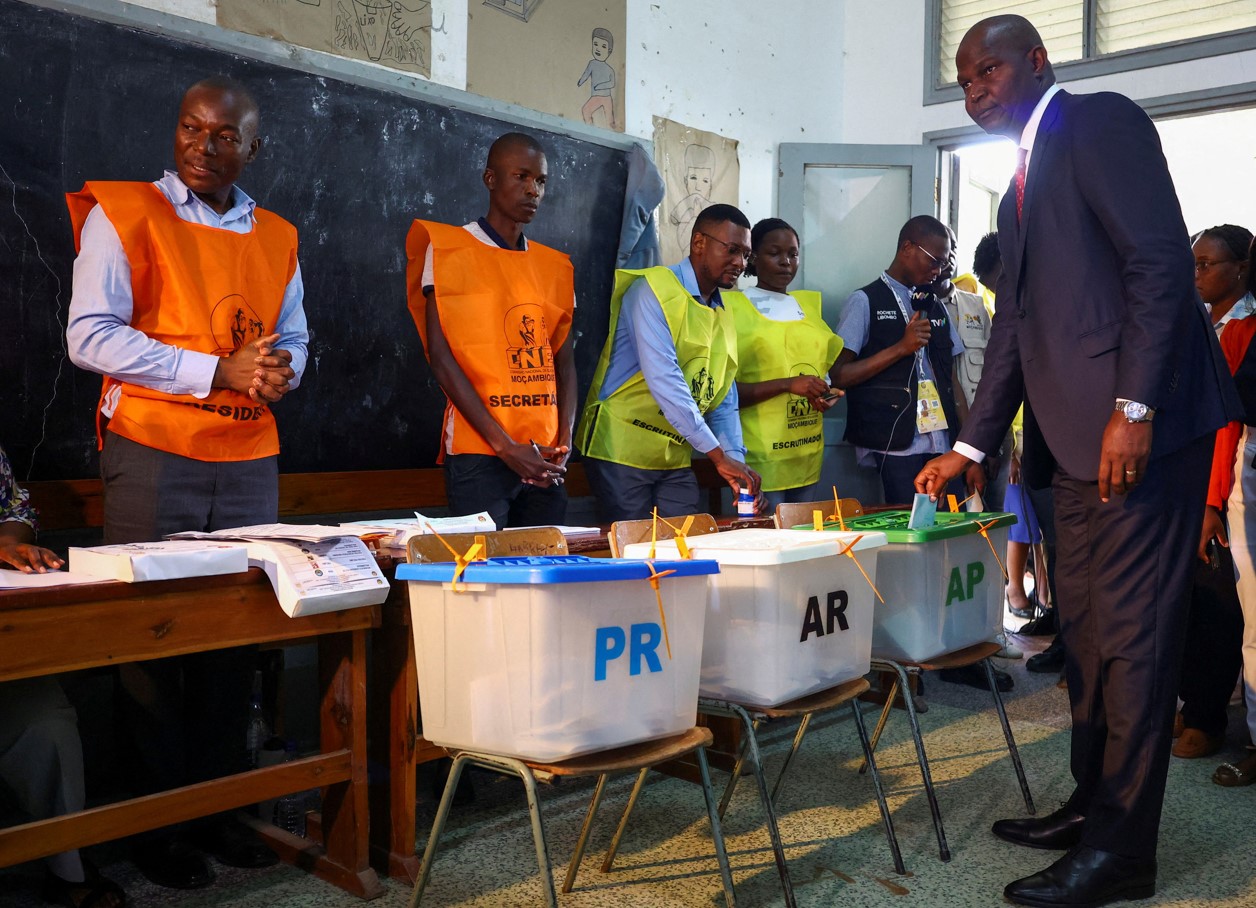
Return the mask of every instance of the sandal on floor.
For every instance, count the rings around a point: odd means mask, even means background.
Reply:
[[[127,901],[126,893],[118,884],[100,874],[95,867],[84,861],[85,880],[81,882],[72,882],[61,879],[50,871],[46,871],[42,894],[43,899],[50,903],[68,908],[102,908],[111,897],[116,908],[125,908]]]
[[[1245,758],[1234,763],[1224,763],[1214,772],[1212,779],[1216,784],[1227,787],[1234,787],[1250,785],[1256,782],[1256,750],[1251,750]]]

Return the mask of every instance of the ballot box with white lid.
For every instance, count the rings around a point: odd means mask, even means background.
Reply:
[[[706,697],[759,706],[774,706],[863,675],[869,669],[874,593],[870,582],[876,582],[878,548],[886,543],[883,533],[823,533],[768,529],[743,529],[686,538],[685,543],[693,557],[716,559],[721,572],[713,578],[703,646],[701,692]],[[670,559],[680,556],[677,541],[671,539],[654,543],[657,556]],[[648,557],[651,542],[628,544],[623,555],[632,558]]]
[[[399,564],[396,577],[409,583],[423,735],[434,744],[546,762],[680,733],[694,726],[701,652],[710,576],[720,570],[713,560],[643,562],[568,556],[496,558],[470,563],[459,574],[455,563]]]
[[[1015,515],[1004,513],[937,512],[935,526],[917,529],[908,529],[908,511],[883,511],[844,519],[846,532],[883,532],[889,543],[880,550],[877,586],[885,602],[876,607],[872,641],[872,657],[919,662],[981,642],[992,641],[1001,629],[1005,586],[1002,563],[1007,543],[1007,527],[1016,521]]]

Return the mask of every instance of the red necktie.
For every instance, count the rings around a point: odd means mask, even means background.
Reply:
[[[1028,148],[1018,148],[1018,161],[1015,173],[1016,201],[1017,219],[1020,223],[1023,207],[1027,168],[1027,162]]]

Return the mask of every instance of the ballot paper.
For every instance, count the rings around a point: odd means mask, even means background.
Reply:
[[[434,533],[441,534],[491,532],[497,528],[488,512],[445,518],[429,518],[415,511],[415,518],[365,520],[341,524],[339,529],[357,536],[379,536],[377,543],[380,548],[394,548],[404,550],[410,538],[414,536]]]
[[[921,493],[915,493],[908,523],[908,529],[922,529],[934,526],[936,522],[937,501],[930,498],[929,494]]]
[[[211,532],[187,531],[169,535],[166,539],[177,540],[280,540],[310,542],[318,542],[338,539],[348,535],[343,527],[319,525],[286,524],[277,523],[226,529]]]
[[[112,545],[88,548],[70,547],[68,560],[70,571],[102,579],[133,582],[238,573],[248,570],[248,554],[244,545],[225,542],[181,539],[152,542]]]
[[[388,597],[389,584],[379,569],[374,557],[361,540],[355,536],[342,536],[338,539],[312,542],[280,540],[250,541],[247,546],[249,564],[263,569],[270,580],[281,607],[290,618],[381,603]]]
[[[0,569],[0,589],[34,589],[61,586],[103,582],[101,577],[61,570],[29,574],[16,570]]]

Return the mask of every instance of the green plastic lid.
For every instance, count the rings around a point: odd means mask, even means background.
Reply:
[[[955,513],[939,511],[936,516],[936,524],[932,527],[917,529],[908,529],[910,512],[906,510],[876,512],[855,517],[845,518],[845,529],[854,532],[884,532],[889,544],[908,543],[924,543],[976,534],[983,525],[990,529],[1010,526],[1018,520],[1014,514],[998,512],[965,512]],[[825,522],[824,530],[842,530],[841,526],[836,522]],[[799,525],[794,529],[812,529],[811,525]]]

